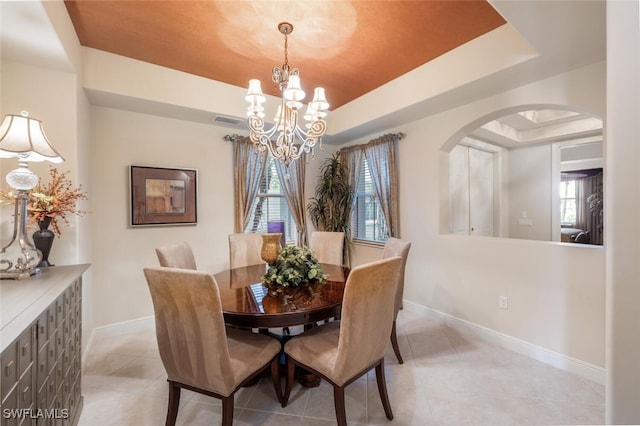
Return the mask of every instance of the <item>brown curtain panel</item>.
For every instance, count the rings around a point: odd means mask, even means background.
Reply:
[[[280,160],[275,160],[276,169],[291,213],[297,228],[297,243],[300,247],[304,247],[308,245],[307,235],[306,230],[307,226],[305,206],[305,199],[304,188],[306,168],[306,163],[305,154],[303,156],[286,166]]]
[[[602,192],[603,184],[603,175],[601,171],[600,173],[580,179],[576,181],[577,191],[577,227],[584,230],[589,231],[591,244],[603,245],[603,216],[601,200],[601,195],[599,204],[595,205],[593,209],[591,204],[588,199],[590,195]]]
[[[237,135],[227,136],[224,139],[233,143],[234,181],[234,206],[235,210],[234,219],[234,232],[241,233],[245,230],[249,222],[251,213],[251,209],[258,191],[260,181],[265,168],[267,156],[260,154],[250,138]]]
[[[364,148],[364,154],[367,159],[369,165],[369,169],[375,189],[387,226],[390,237],[399,237],[398,187],[397,156],[397,142],[405,136],[401,133],[385,135],[368,143]]]
[[[347,214],[351,219],[351,213],[355,205],[356,201],[355,193],[360,175],[363,150],[363,145],[358,145],[340,149],[339,154],[339,161],[346,168],[348,179],[348,183],[354,191],[354,195],[352,203]],[[350,232],[348,238],[351,242],[353,234],[354,233]],[[354,224],[351,220],[351,229],[353,229]]]

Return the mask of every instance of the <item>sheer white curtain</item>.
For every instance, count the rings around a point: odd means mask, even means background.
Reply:
[[[233,143],[234,179],[234,205],[235,209],[234,220],[234,232],[241,233],[246,229],[251,218],[251,209],[257,195],[260,181],[265,168],[267,156],[259,154],[257,149],[248,137],[236,135],[226,136],[224,139]]]

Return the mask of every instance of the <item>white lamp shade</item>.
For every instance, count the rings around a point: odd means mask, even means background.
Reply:
[[[293,101],[295,102],[303,100],[305,96],[305,92],[302,90],[301,86],[300,77],[297,75],[290,75],[288,81],[287,86],[284,92],[284,97],[289,101]]]
[[[318,111],[313,108],[311,104],[310,103],[307,107],[307,108],[303,117],[306,121],[314,121],[318,120],[319,116],[318,115]],[[311,126],[307,125],[307,129]]]
[[[324,111],[319,111],[315,109],[314,108],[311,102],[307,107],[306,111],[304,115],[304,119],[308,121],[317,121],[327,116],[327,113]]]
[[[326,99],[325,92],[324,88],[320,87],[314,88],[314,96],[312,102],[310,102],[310,106],[317,111],[324,111],[329,108],[329,104]]]
[[[41,121],[31,118],[26,115],[17,115],[7,114],[0,125],[0,158],[11,158],[20,157],[22,161],[32,162],[49,161],[53,163],[62,163],[64,160],[55,150],[49,142],[44,132]]]
[[[251,79],[249,82],[249,86],[245,100],[251,103],[265,103],[266,99],[261,89],[261,84],[260,80],[256,79]]]

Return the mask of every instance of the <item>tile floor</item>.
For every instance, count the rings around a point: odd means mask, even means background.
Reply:
[[[395,418],[391,423],[386,418],[380,402],[373,372],[353,383],[346,390],[348,420],[350,424],[435,425],[604,424],[604,390],[603,386],[454,330],[426,314],[403,310],[398,317],[399,342],[405,363],[399,366],[389,346],[385,360],[388,391]],[[80,420],[80,426],[118,425],[125,426],[163,425],[166,413],[167,391],[166,377],[157,349],[152,318],[96,330],[84,370],[83,383],[84,407]],[[264,378],[256,385],[241,390],[235,397],[234,425],[285,425],[318,426],[335,424],[332,389],[325,382],[316,388],[294,387],[288,406],[284,409],[277,403],[270,378]],[[178,417],[178,425],[219,425],[221,418],[221,407],[218,400],[183,390]]]

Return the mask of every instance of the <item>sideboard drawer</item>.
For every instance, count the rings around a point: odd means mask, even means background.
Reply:
[[[4,401],[6,397],[14,386],[16,385],[18,378],[18,362],[17,355],[18,351],[17,349],[18,345],[16,341],[8,347],[2,354],[0,364],[2,370],[1,373],[2,380],[1,381],[0,400]]]

